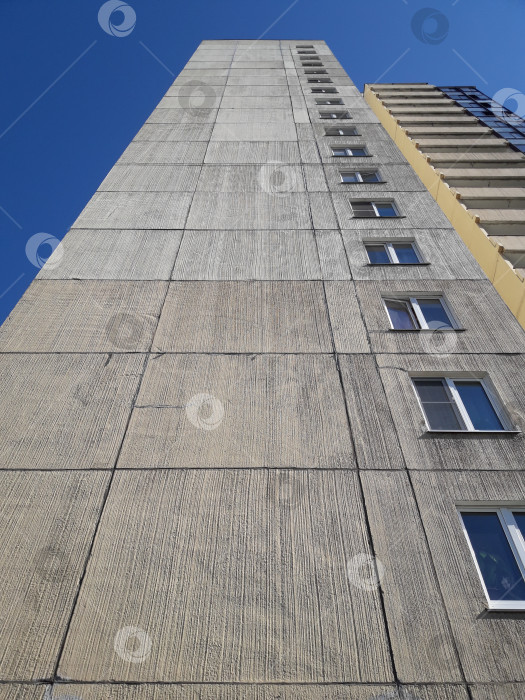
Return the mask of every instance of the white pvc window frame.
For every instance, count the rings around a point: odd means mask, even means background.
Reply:
[[[376,184],[382,182],[380,174],[378,170],[365,170],[361,171],[340,171],[341,182],[344,184]],[[378,179],[374,181],[367,181],[363,180],[363,174],[368,175],[372,174],[376,175]],[[351,181],[345,182],[344,177],[348,175],[355,175],[358,179],[355,181]]]
[[[422,264],[423,259],[419,250],[415,242],[407,240],[387,242],[381,241],[372,241],[364,241],[365,248],[366,250],[366,246],[374,246],[383,245],[390,260],[390,264],[407,264],[405,263],[400,263],[394,247],[396,244],[405,245],[410,245],[412,248],[418,260],[418,263],[407,263],[410,264]],[[372,264],[370,258],[367,251],[368,260]]]
[[[374,211],[376,218],[394,218],[400,216],[399,210],[397,206],[394,201],[387,200],[385,201],[364,201],[362,202],[356,201],[356,204],[370,204]],[[391,217],[386,217],[382,216],[379,212],[378,205],[390,205],[394,211],[394,215]],[[375,218],[373,217],[362,217],[358,215],[356,218]],[[353,201],[351,204],[354,216],[356,216],[354,212]]]
[[[363,150],[365,154],[356,156],[354,157],[365,157],[369,155],[368,149],[365,145],[361,145],[347,146],[343,145],[339,146],[338,145],[334,145],[330,147],[332,152],[332,157],[350,157],[354,156],[353,150]],[[335,151],[344,151],[344,154],[335,153]]]
[[[504,411],[501,402],[489,384],[486,377],[480,377],[476,378],[459,376],[453,377],[448,377],[422,374],[424,375],[411,375],[413,388],[425,420],[428,432],[439,433],[488,433],[490,434],[508,432],[517,432]],[[414,380],[420,379],[441,379],[446,392],[450,399],[450,403],[459,421],[464,426],[460,429],[454,430],[446,430],[431,428],[422,402]],[[478,430],[474,427],[467,410],[455,385],[455,381],[475,383],[480,384],[485,392],[486,396],[502,425],[502,430]]]
[[[450,307],[445,298],[439,294],[426,296],[422,295],[418,297],[384,297],[382,298],[392,330],[397,330],[393,325],[388,309],[387,302],[390,301],[406,304],[409,314],[415,322],[415,330],[436,330],[429,327],[420,306],[420,300],[431,299],[437,299],[440,303],[448,318],[450,323],[451,329],[456,330],[460,327],[451,311]]]
[[[486,599],[486,605],[489,610],[500,611],[525,611],[525,601],[516,601],[494,600],[490,598],[481,570],[462,515],[464,513],[496,513],[522,576],[525,580],[525,541],[514,517],[513,512],[525,512],[525,506],[521,504],[514,506],[510,505],[486,504],[457,505],[458,514],[463,532],[473,559]]]

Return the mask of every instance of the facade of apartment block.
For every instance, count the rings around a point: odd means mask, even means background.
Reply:
[[[442,209],[521,325],[525,327],[525,121],[473,87],[438,87],[428,84],[370,84],[365,87],[365,99]]]
[[[525,461],[525,335],[519,324],[441,208],[323,40],[227,41],[203,41],[98,189],[0,331],[1,438],[0,700],[183,700],[520,700],[525,694]]]

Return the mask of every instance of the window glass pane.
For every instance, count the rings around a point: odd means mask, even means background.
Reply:
[[[393,327],[393,328],[403,330],[412,330],[418,328],[415,322],[415,319],[409,308],[408,302],[406,302],[395,300],[385,300],[385,304],[387,308]]]
[[[384,217],[394,217],[398,215],[392,203],[376,203],[377,208],[379,216]]]
[[[414,384],[421,400],[430,428],[434,430],[463,430],[464,426],[459,420],[455,407],[446,389],[442,379],[423,378],[414,380]]]
[[[366,248],[368,255],[370,263],[375,264],[388,264],[391,262],[389,258],[386,250],[384,245],[366,245]]]
[[[352,148],[351,150],[351,154],[354,156],[366,156],[367,154],[366,149],[364,148]]]
[[[469,513],[463,512],[462,517],[480,569],[490,599],[494,601],[501,600],[525,600],[525,584],[509,543],[496,513]]]
[[[361,173],[363,183],[364,182],[379,182],[379,176],[377,172],[363,172],[365,173]]]
[[[448,329],[452,328],[451,322],[446,312],[440,299],[420,298],[418,301],[420,308],[427,323],[430,329]]]
[[[414,248],[412,244],[396,243],[393,246],[400,263],[405,264],[409,264],[418,263],[419,261],[418,257]]]
[[[522,536],[525,544],[525,512],[521,511],[521,512],[517,511],[519,512],[513,512],[513,515],[515,519]]]
[[[343,148],[333,148],[332,151],[333,155],[336,156],[346,156],[347,154],[347,149]]]
[[[354,216],[359,217],[376,217],[376,213],[373,206],[371,202],[352,202],[351,206],[352,206]]]
[[[505,430],[495,411],[481,383],[468,381],[455,380],[454,383],[463,402],[475,429],[480,430]]]
[[[341,174],[342,180],[342,182],[347,183],[356,183],[360,182],[358,175],[358,173],[343,173]]]

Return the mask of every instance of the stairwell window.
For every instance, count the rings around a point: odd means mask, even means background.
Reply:
[[[318,75],[327,74],[327,70],[323,69],[321,70],[305,70],[305,75]]]
[[[366,147],[362,146],[331,146],[332,156],[337,157],[364,157],[369,155]]]
[[[325,136],[359,136],[359,134],[356,127],[336,127],[334,128],[325,128]]]
[[[406,298],[401,297],[397,298],[382,298],[393,330],[454,330],[459,327],[452,314],[445,300],[441,297],[412,297]]]
[[[414,242],[391,242],[377,243],[366,243],[365,247],[371,265],[423,264],[421,255]]]
[[[350,115],[348,111],[329,111],[331,112],[324,111],[320,111],[318,116],[322,119],[351,119]]]
[[[438,377],[413,377],[412,381],[424,415],[429,430],[441,432],[496,432],[509,431],[513,429],[501,406],[499,401],[485,379]]]
[[[317,105],[343,105],[344,103],[342,99],[340,98],[319,98],[315,100],[315,101]]]
[[[306,80],[309,83],[332,83],[332,80],[329,78],[310,78]]]
[[[354,218],[394,218],[399,216],[399,213],[394,203],[388,201],[384,202],[378,201],[373,202],[365,201],[355,201],[351,203]]]
[[[378,171],[346,171],[340,173],[341,181],[343,183],[349,184],[368,183],[376,183],[383,182],[380,175]]]
[[[337,94],[338,90],[334,87],[328,87],[326,88],[312,88],[311,90],[312,94]]]
[[[487,506],[474,505],[459,507],[461,523],[486,597],[488,610],[525,610],[525,506]]]

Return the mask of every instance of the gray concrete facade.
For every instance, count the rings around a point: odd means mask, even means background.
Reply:
[[[203,41],[108,175],[0,331],[0,479],[1,485],[0,700],[279,700],[516,700],[525,696],[525,613],[486,614],[484,594],[456,509],[464,501],[525,503],[525,333],[323,40]],[[412,375],[486,377],[515,429],[501,434],[438,434],[429,432],[411,380]],[[383,299],[443,295],[459,327],[454,331],[395,331],[391,327]],[[421,257],[418,265],[370,265],[365,244],[414,242]],[[358,218],[351,204],[355,202],[395,202],[397,218]],[[344,105],[318,105],[312,87],[333,86]],[[379,172],[380,183],[342,183],[340,172]],[[315,51],[327,74],[302,65],[303,50]],[[367,156],[334,156],[331,147],[367,147]],[[356,127],[352,136],[329,131]]]

